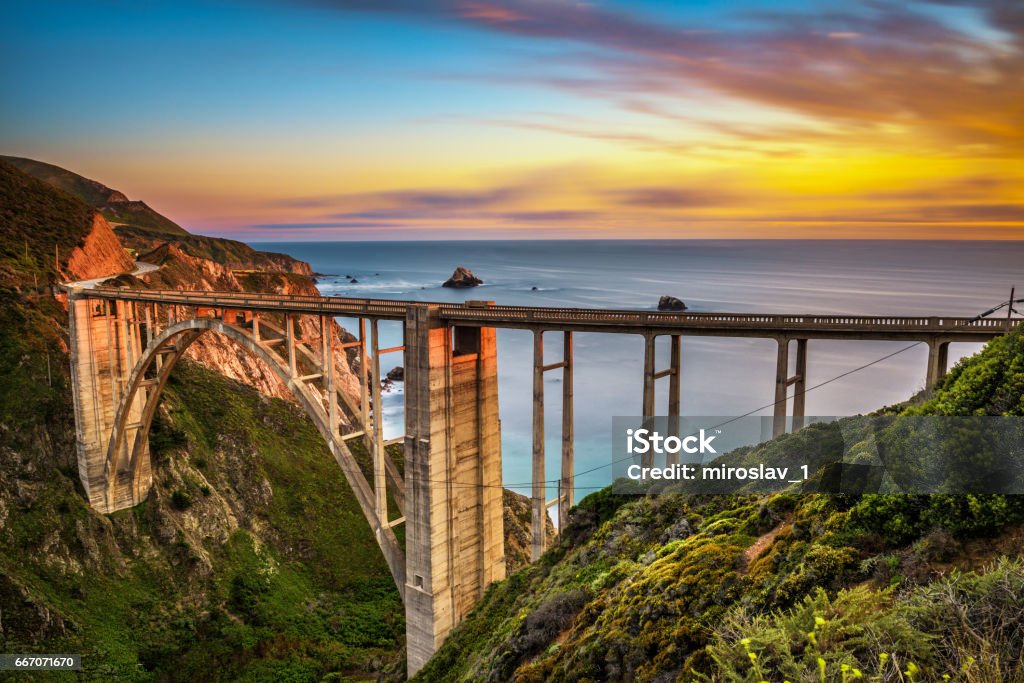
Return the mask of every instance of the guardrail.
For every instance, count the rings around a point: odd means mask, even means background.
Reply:
[[[76,296],[142,301],[175,305],[194,305],[240,309],[279,310],[285,312],[375,317],[389,319],[404,319],[408,306],[415,304],[429,304],[437,306],[442,319],[502,325],[544,326],[659,327],[686,327],[700,329],[761,329],[775,331],[798,330],[825,330],[923,332],[999,332],[1006,329],[1006,319],[924,316],[865,316],[741,313],[639,311],[634,310],[486,305],[480,302],[452,303],[333,297],[293,294],[254,294],[242,292],[201,292],[197,291],[124,289],[99,287],[82,291]]]

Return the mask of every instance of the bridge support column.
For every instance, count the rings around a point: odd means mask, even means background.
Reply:
[[[681,396],[681,335],[672,335],[670,339],[670,353],[668,411],[669,435],[680,436]],[[667,454],[667,464],[679,464],[679,453]]]
[[[559,512],[559,534],[568,525],[568,513],[574,502],[574,424],[573,387],[573,331],[564,331],[563,336],[563,369],[562,386],[563,390],[562,421],[562,453],[558,508]]]
[[[928,340],[929,352],[926,379],[926,390],[932,389],[945,375],[947,371],[948,361],[948,352],[949,342],[944,342],[937,339]]]
[[[780,338],[778,342],[777,365],[773,413],[773,438],[785,433],[786,425],[789,356],[789,338]]]
[[[372,428],[372,445],[370,452],[372,457],[375,495],[377,514],[382,523],[388,523],[386,476],[385,458],[386,454],[383,433],[383,412],[381,390],[380,353],[378,323],[377,319],[370,322],[372,361],[372,403],[373,407]],[[363,422],[364,431],[370,431],[370,423]]]
[[[408,306],[406,325],[406,568],[407,663],[410,676],[421,668],[452,629],[481,597],[488,584],[505,576],[500,439],[498,411],[496,337],[494,328],[451,327],[438,318],[437,305],[415,304]]]
[[[807,365],[807,338],[797,338],[796,368],[794,375],[789,376],[789,350],[790,338],[778,339],[778,350],[774,408],[773,409],[773,438],[786,432],[786,419],[788,411],[788,386],[794,386],[792,431],[796,431],[803,428],[805,421],[805,404]]]
[[[544,389],[543,382],[544,364],[543,331],[538,329],[534,331],[533,388],[533,414],[532,431],[533,439],[531,471],[532,475],[531,504],[531,561],[539,560],[545,548],[545,519],[547,512],[546,500],[545,461]]]
[[[670,335],[670,352],[669,367],[661,371],[657,371],[656,354],[656,334],[646,332],[644,336],[645,344],[643,379],[643,395],[642,408],[643,416],[647,418],[656,417],[656,384],[659,379],[669,376],[668,407],[667,411],[669,434],[678,436],[680,429],[681,399],[681,335]],[[653,462],[653,454],[647,454],[642,457],[643,466],[651,466]],[[678,454],[667,454],[666,459],[667,464],[678,464]],[[644,424],[649,429],[653,429],[653,420]]]
[[[138,504],[149,490],[152,480],[148,457],[142,457],[134,481],[128,469],[130,454],[126,445],[108,472],[107,459],[110,435],[114,425],[119,402],[132,368],[129,361],[142,355],[138,334],[129,335],[125,306],[83,297],[73,290],[68,296],[72,389],[76,423],[76,448],[78,452],[79,475],[90,503],[97,511],[108,513]],[[128,408],[125,444],[132,443],[141,421],[145,393],[140,391]]]
[[[792,428],[794,432],[803,428],[805,420],[805,402],[807,367],[807,339],[797,339],[797,347],[795,376],[790,379],[794,386],[793,409],[793,421]]]

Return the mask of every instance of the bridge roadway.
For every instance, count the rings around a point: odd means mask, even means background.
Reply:
[[[985,342],[1006,331],[1009,325],[1005,319],[980,319],[952,316],[862,316],[835,314],[794,314],[638,311],[634,310],[494,305],[484,302],[449,303],[317,296],[105,288],[99,287],[84,293],[87,297],[163,304],[361,318],[379,320],[404,320],[411,304],[435,304],[441,319],[456,325],[470,327],[494,327],[535,330],[643,334],[679,334],[699,336],[881,340],[898,341]]]

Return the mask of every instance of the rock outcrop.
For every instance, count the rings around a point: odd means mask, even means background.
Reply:
[[[684,302],[676,297],[666,295],[659,298],[658,310],[663,311],[684,311],[688,309]]]
[[[478,286],[484,282],[475,276],[470,270],[461,266],[458,266],[451,277],[443,283],[442,287],[453,288],[468,288]]]
[[[319,291],[310,279],[304,276],[284,273],[251,272],[237,272],[222,264],[186,253],[173,244],[165,244],[142,256],[139,260],[160,265],[159,269],[141,276],[146,285],[158,289],[189,289],[207,291],[259,291],[279,294],[320,295]],[[230,378],[252,386],[265,395],[295,401],[294,397],[272,370],[259,360],[226,339],[214,334],[206,334],[190,347],[186,355]],[[347,332],[336,323],[331,323],[336,342],[335,360],[338,373],[336,380],[340,389],[357,404],[359,395],[358,353],[350,354],[339,348],[342,342],[351,340]],[[311,338],[320,337],[319,322],[314,316],[299,316],[298,333],[300,337]],[[282,321],[273,316],[267,316],[266,323],[281,327]]]
[[[107,221],[100,213],[96,212],[93,217],[92,228],[80,245],[75,248],[68,257],[64,268],[66,277],[70,280],[83,280],[116,275],[134,270],[134,263],[122,246]]]
[[[503,524],[505,539],[506,572],[511,574],[529,564],[532,540],[531,511],[531,501],[528,497],[507,489],[503,489]],[[546,547],[551,547],[556,537],[556,530],[549,516],[545,522]]]

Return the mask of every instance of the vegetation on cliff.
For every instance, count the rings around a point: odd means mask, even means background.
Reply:
[[[78,480],[66,350],[67,314],[47,290],[30,285],[55,282],[54,243],[67,254],[87,236],[95,211],[80,200],[0,162],[4,245],[0,291],[0,548],[0,652],[82,652],[88,680],[152,680],[363,680],[400,659],[405,620],[398,594],[370,530],[333,459],[312,423],[292,403],[267,397],[196,364],[182,363],[173,375],[151,437],[155,477],[154,490],[143,505],[107,517],[89,508]]]
[[[238,241],[192,234],[143,202],[130,200],[121,192],[62,168],[35,160],[16,157],[0,157],[0,161],[6,162],[23,172],[80,199],[88,205],[100,211],[113,226],[123,244],[139,253],[148,252],[168,242],[191,256],[209,260],[234,269],[253,269],[313,275],[308,264],[284,254],[258,251],[246,244]]]
[[[398,594],[369,527],[320,435],[295,403],[273,398],[189,360],[176,366],[150,434],[155,486],[144,504],[109,516],[97,514],[87,504],[78,477],[67,353],[67,314],[47,286],[61,277],[51,258],[55,244],[68,253],[88,236],[95,210],[81,201],[0,161],[4,250],[0,255],[0,548],[0,652],[73,652],[83,654],[85,673],[66,679],[163,681],[226,680],[271,681],[372,680],[383,670],[403,671],[404,614]],[[129,274],[116,277],[114,285],[201,288],[221,285],[238,290],[317,293],[310,277],[290,272],[238,271],[165,245],[160,269],[143,281]],[[507,492],[509,539],[525,538],[524,498]],[[510,563],[524,564],[524,548],[511,541],[505,551]],[[26,673],[19,680],[53,680],[53,675]],[[369,458],[352,442],[357,459],[366,470]],[[401,450],[391,453],[401,469]],[[224,371],[224,358],[211,364]]]
[[[22,290],[32,288],[43,291],[59,280],[58,257],[62,266],[75,248],[83,244],[93,228],[94,209],[69,194],[57,190],[24,173],[0,158],[0,283],[4,287]]]
[[[602,490],[582,500],[560,542],[538,562],[495,586],[416,678],[425,681],[647,681],[698,680],[721,681],[923,680],[1024,681],[1021,645],[1024,628],[1023,497],[995,495],[769,495],[628,497]],[[981,353],[958,364],[930,399],[900,408],[904,414],[971,414],[1024,415],[1024,335],[1019,331],[990,343]],[[799,433],[775,439],[769,446],[783,453],[805,443]]]
[[[137,227],[168,238],[188,234],[185,230],[169,219],[156,212],[141,201],[131,201],[123,193],[112,189],[95,180],[89,179],[57,166],[31,159],[6,156],[1,158],[25,173],[80,199],[88,205],[100,210],[107,219],[113,224]]]

